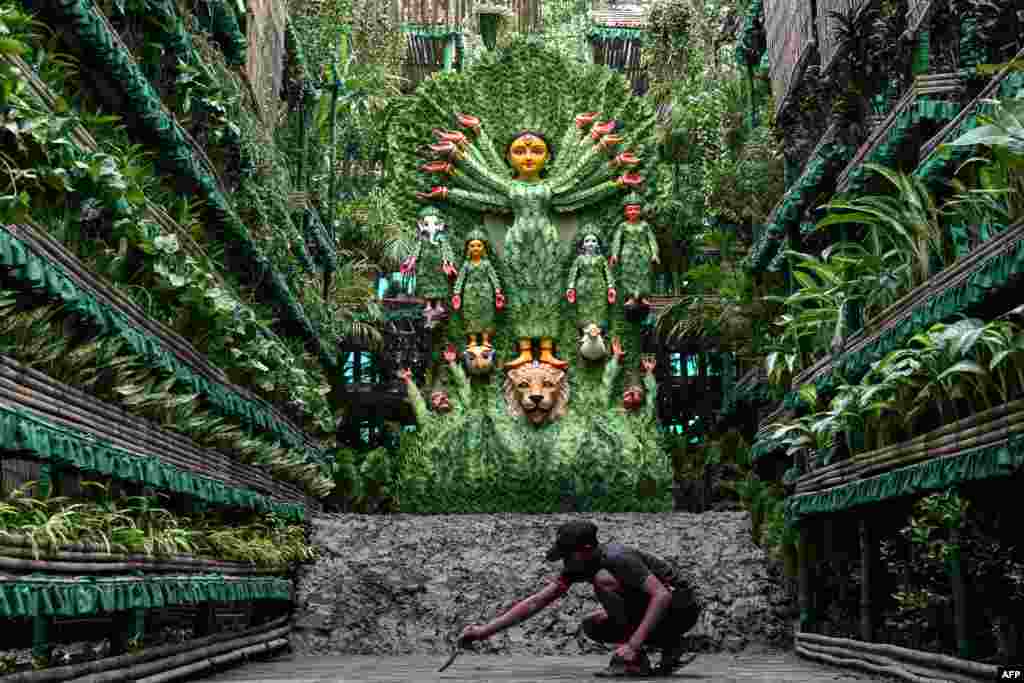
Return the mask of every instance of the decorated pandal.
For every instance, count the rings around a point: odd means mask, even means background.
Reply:
[[[651,509],[669,509],[670,466],[657,445],[655,361],[640,354],[644,323],[649,324],[651,284],[659,255],[654,233],[643,217],[645,187],[650,186],[645,150],[652,148],[653,113],[643,101],[631,96],[620,76],[569,63],[525,41],[464,73],[432,78],[418,90],[401,131],[404,174],[401,178],[407,215],[415,217],[414,250],[403,263],[403,273],[416,274],[416,295],[426,302],[423,313],[438,360],[430,373],[428,401],[407,372],[403,372],[418,426],[402,466],[420,467],[419,480],[446,476],[461,468],[463,478],[485,481],[509,480],[507,469],[516,463],[573,490],[607,489],[611,478],[634,494],[641,479],[652,494]],[[515,102],[500,96],[505,87],[493,83],[500,74],[506,82],[532,82],[538,90]],[[404,491],[403,507],[408,509],[410,496]]]

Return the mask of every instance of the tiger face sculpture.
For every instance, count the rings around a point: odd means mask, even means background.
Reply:
[[[504,392],[509,413],[514,416],[525,416],[529,422],[536,426],[556,421],[566,414],[569,395],[569,388],[565,371],[539,362],[517,367],[508,371],[504,385]]]

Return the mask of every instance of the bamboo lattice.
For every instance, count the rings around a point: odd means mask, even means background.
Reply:
[[[828,355],[804,370],[793,379],[793,387],[817,380],[831,372],[834,362],[844,357],[860,353],[905,319],[947,290],[965,283],[971,276],[990,262],[1001,257],[1012,249],[1024,236],[1024,223],[1019,223],[981,245],[967,256],[958,260],[906,294],[865,324],[861,330],[851,336],[840,357]]]
[[[929,17],[938,4],[935,0],[908,0],[907,23],[907,34],[912,36],[917,33],[926,22]]]
[[[630,81],[633,93],[639,96],[645,94],[647,89],[646,68],[642,66],[642,42],[638,39],[614,38],[612,39],[595,39],[591,41],[593,60],[595,64],[602,64],[623,74],[626,79]]]
[[[805,64],[813,39],[811,4],[805,0],[765,0],[765,10],[767,41],[772,87],[777,113],[782,110],[794,85],[800,76],[800,72]]]
[[[866,4],[867,0],[818,0],[817,9],[817,24],[819,44],[819,50],[821,57],[822,71],[827,72],[831,67],[838,50],[839,44],[836,33],[838,23],[832,13],[837,13],[845,15],[861,11]]]
[[[541,9],[539,0],[507,0],[503,2],[489,2],[483,3],[478,0],[397,0],[397,13],[401,24],[447,26],[455,28],[464,27],[467,21],[475,21],[475,14],[479,6],[485,5],[489,6],[504,5],[512,12],[512,31],[526,33],[540,30]],[[475,32],[479,30],[479,26],[471,25],[469,27]]]

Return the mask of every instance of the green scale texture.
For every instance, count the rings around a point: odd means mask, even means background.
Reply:
[[[552,191],[545,183],[530,184],[516,181],[511,184],[510,201],[517,216],[505,239],[505,255],[510,274],[511,311],[516,337],[524,338],[555,337],[558,332],[559,299],[556,293],[560,290],[560,262],[564,253],[564,246],[560,244],[558,231],[548,214],[551,205]]]
[[[589,323],[606,324],[608,311],[607,289],[615,286],[614,279],[605,257],[599,254],[589,255],[582,254],[577,257],[570,275],[568,289],[576,289],[576,321],[579,328]]]
[[[434,240],[421,239],[418,244],[418,255],[416,269],[416,292],[418,296],[429,299],[447,299],[449,292],[449,280],[447,275],[442,269],[443,262],[448,262],[455,266],[455,259],[446,235],[435,235]]]
[[[453,411],[437,416],[421,400],[416,431],[401,433],[391,485],[404,513],[551,512],[567,508],[598,511],[670,511],[672,470],[650,404],[634,415],[622,410],[622,371],[605,375],[609,364],[585,362],[575,352],[578,334],[574,326],[560,321],[576,320],[579,309],[564,296],[576,255],[572,247],[577,236],[562,234],[553,212],[571,215],[579,229],[590,224],[603,244],[610,244],[611,232],[621,218],[621,196],[629,191],[611,182],[625,171],[608,164],[614,153],[630,150],[642,160],[633,170],[642,177],[641,195],[657,186],[654,129],[656,118],[649,102],[632,96],[627,80],[608,68],[575,63],[534,42],[518,39],[505,49],[488,51],[471,70],[440,73],[422,83],[390,120],[387,137],[394,173],[387,197],[410,230],[424,205],[415,194],[439,185],[450,188],[446,197],[433,201],[447,217],[452,244],[461,244],[484,223],[482,213],[499,214],[514,218],[504,235],[495,235],[487,257],[509,302],[503,311],[494,311],[490,275],[473,277],[460,258],[461,276],[454,289],[463,296],[463,311],[432,336],[434,363],[424,386],[432,388],[439,373],[449,372],[439,357],[447,343],[458,345],[494,321],[495,371],[468,379],[468,397],[451,390]],[[506,372],[496,368],[518,355],[517,340],[552,337],[558,357],[568,362],[565,378],[569,392],[566,414],[556,421],[538,426],[510,412],[505,396]],[[481,132],[464,131],[470,143],[455,163],[455,176],[423,172],[422,145],[435,141],[434,129],[458,130],[457,112],[479,117]],[[535,183],[513,182],[504,149],[516,134],[526,129],[543,133],[552,153],[542,178]],[[593,292],[594,310],[606,311],[609,338],[620,337],[625,354],[622,367],[636,371],[642,351],[641,326],[626,322],[622,305],[597,304],[607,295],[599,271],[592,286],[579,281],[577,297]],[[600,112],[599,121],[618,120],[622,144],[610,151],[596,150],[588,131],[578,131],[573,118],[583,112]],[[473,290],[481,290],[478,310],[470,301]]]
[[[642,221],[634,224],[623,222],[618,229],[614,240],[612,254],[619,258],[619,275],[620,287],[624,296],[639,296],[649,294],[652,289],[652,260],[657,254],[657,245],[649,225]]]
[[[462,266],[455,288],[455,293],[462,296],[462,314],[466,334],[475,334],[494,331],[496,322],[495,293],[501,287],[494,266],[484,258],[477,265],[467,260]]]

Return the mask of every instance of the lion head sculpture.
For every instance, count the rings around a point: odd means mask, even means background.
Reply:
[[[569,388],[565,371],[544,364],[535,362],[508,370],[504,385],[504,392],[508,409],[513,416],[524,416],[536,426],[557,420],[566,414],[569,395]]]

